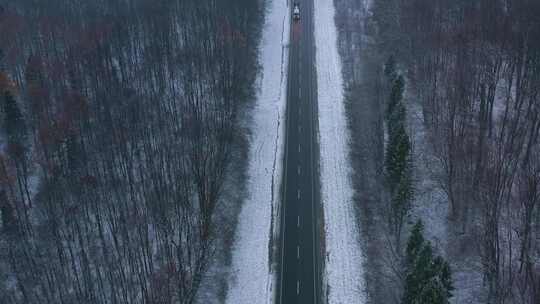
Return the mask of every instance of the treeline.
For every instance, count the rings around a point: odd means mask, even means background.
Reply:
[[[374,0],[372,10],[376,33],[376,44],[382,58],[394,57],[403,71],[412,95],[420,100],[430,143],[443,173],[439,182],[448,199],[451,233],[455,236],[449,245],[462,249],[456,258],[478,260],[484,284],[474,287],[483,291],[482,303],[540,303],[540,143],[540,17],[540,2],[532,0],[486,0],[464,1],[440,0],[387,1]]]
[[[436,256],[433,247],[430,242],[424,239],[424,230],[421,218],[412,228],[406,247],[402,245],[404,236],[411,213],[415,192],[413,153],[412,145],[407,125],[407,109],[404,98],[405,84],[405,77],[398,72],[395,59],[392,55],[384,65],[384,85],[383,91],[390,92],[385,100],[384,121],[386,126],[387,134],[384,156],[384,189],[382,197],[384,207],[379,212],[387,218],[387,227],[383,228],[384,234],[389,240],[385,245],[383,250],[391,252],[393,261],[388,264],[394,265],[392,273],[400,290],[397,295],[401,304],[447,304],[452,297],[453,285],[450,265],[440,256]]]
[[[407,124],[406,120],[407,110],[403,100],[403,95],[405,87],[405,78],[396,71],[396,64],[392,56],[385,65],[384,71],[386,78],[386,90],[391,92],[386,101],[385,115],[384,114],[388,138],[386,145],[384,167],[386,189],[388,194],[387,205],[385,212],[388,218],[388,225],[390,233],[395,240],[393,246],[397,252],[401,252],[402,234],[411,207],[411,203],[414,193],[412,175],[413,164],[412,159],[412,150],[411,141],[407,130]]]
[[[263,17],[263,1],[176,0],[48,1],[16,0],[0,5],[0,118],[2,129],[0,162],[0,300],[11,303],[192,303],[210,258],[215,230],[215,212],[231,160],[234,140],[245,135],[239,130],[238,114],[250,99],[256,68],[257,41]]]

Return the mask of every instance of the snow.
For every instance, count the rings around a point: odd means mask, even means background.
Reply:
[[[337,32],[334,20],[335,11],[332,0],[315,0],[314,6],[317,73],[319,116],[320,158],[321,182],[322,182],[321,197],[324,211],[326,255],[324,275],[329,304],[366,303],[366,297],[364,288],[363,257],[360,245],[360,234],[352,199],[353,191],[351,180],[351,169],[352,165],[349,158],[349,149],[350,137],[345,112],[342,71],[341,63],[337,45]]]
[[[422,220],[425,228],[425,236],[438,248],[447,248],[448,223],[446,219],[448,214],[448,203],[446,196],[440,185],[443,173],[440,164],[435,157],[428,141],[428,133],[424,125],[424,119],[420,103],[410,101],[414,99],[407,91],[406,96],[408,113],[408,134],[410,134],[413,148],[413,162],[415,171],[415,198],[412,204],[412,212],[413,218]]]
[[[273,303],[275,279],[275,264],[269,260],[271,243],[279,219],[277,218],[280,200],[279,191],[282,169],[285,107],[286,103],[286,77],[288,54],[289,28],[289,9],[285,0],[274,0],[267,3],[268,7],[262,36],[260,60],[262,67],[257,101],[252,113],[252,120],[253,131],[250,137],[250,144],[248,172],[248,197],[241,209],[232,256],[232,265],[231,284],[225,303],[240,304]]]
[[[450,303],[476,303],[482,289],[482,276],[477,270],[482,268],[477,259],[473,258],[467,258],[453,256],[452,251],[456,251],[456,248],[452,248],[450,223],[447,217],[449,213],[449,204],[448,199],[441,187],[444,174],[440,163],[437,159],[429,141],[429,133],[425,126],[423,112],[420,104],[411,88],[407,87],[405,94],[408,112],[408,132],[411,136],[413,148],[413,162],[415,171],[415,196],[411,213],[411,224],[420,218],[423,222],[425,227],[424,232],[426,238],[435,246],[437,254],[440,254],[449,260],[451,264],[455,290]]]

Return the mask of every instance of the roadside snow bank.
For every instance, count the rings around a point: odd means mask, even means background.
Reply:
[[[249,165],[248,170],[248,197],[242,206],[232,256],[232,275],[226,303],[233,304],[242,304],[273,303],[275,277],[275,270],[269,258],[271,254],[270,243],[276,226],[280,200],[279,191],[282,169],[285,108],[286,102],[286,86],[289,32],[289,9],[285,0],[270,0],[268,4],[262,38],[260,61],[262,68],[257,102],[252,112],[252,133],[250,137]]]
[[[359,241],[359,230],[352,199],[353,190],[350,178],[352,165],[349,158],[349,147],[350,137],[345,114],[343,90],[342,68],[337,46],[337,32],[334,20],[335,11],[332,0],[315,0],[314,6],[317,74],[320,148],[320,165],[322,189],[321,194],[322,203],[324,207],[324,216],[326,239],[325,281],[329,304],[365,303],[364,278],[362,263],[363,259]]]

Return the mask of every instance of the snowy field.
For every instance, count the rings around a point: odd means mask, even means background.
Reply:
[[[285,121],[286,89],[289,31],[289,9],[285,0],[269,0],[267,9],[261,44],[260,64],[262,65],[262,71],[258,81],[258,99],[252,113],[252,133],[250,137],[249,165],[248,170],[248,197],[242,206],[232,256],[232,267],[229,292],[225,303],[234,304],[244,304],[273,303],[275,279],[275,270],[269,258],[271,253],[270,244],[276,226],[280,200],[279,189],[282,171],[283,144]]]
[[[337,32],[334,20],[335,11],[332,0],[315,0],[314,6],[317,73],[320,144],[320,160],[322,191],[321,196],[324,207],[324,217],[326,237],[325,277],[324,286],[327,292],[329,304],[365,303],[364,276],[362,266],[363,258],[359,240],[359,231],[352,200],[353,190],[350,178],[352,165],[349,158],[349,148],[350,138],[345,111],[341,65],[337,44]]]

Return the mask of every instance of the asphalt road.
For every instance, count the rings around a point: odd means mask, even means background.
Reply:
[[[286,135],[284,166],[284,175],[282,188],[281,231],[280,272],[278,279],[277,304],[312,304],[319,303],[318,236],[317,229],[317,192],[315,188],[318,183],[317,164],[315,156],[317,151],[315,131],[317,121],[316,116],[317,110],[315,74],[315,53],[313,23],[313,0],[298,0],[300,7],[300,20],[291,20],[291,40],[289,50]],[[292,15],[292,3],[290,9]]]

